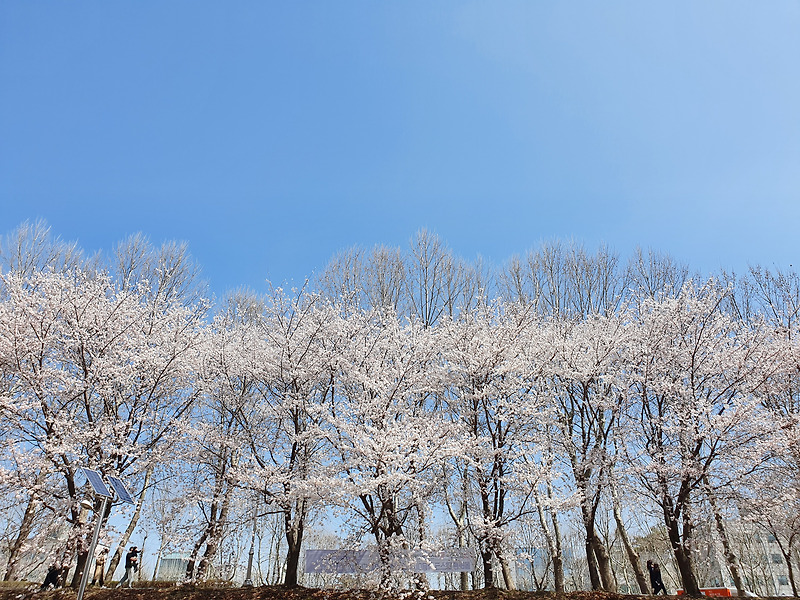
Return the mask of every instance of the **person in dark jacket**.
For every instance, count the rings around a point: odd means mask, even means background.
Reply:
[[[58,581],[60,570],[57,565],[53,564],[49,568],[44,581],[39,590],[46,590],[52,587],[58,587]]]
[[[125,560],[125,572],[124,576],[117,585],[116,587],[120,587],[124,585],[129,588],[131,587],[133,577],[138,568],[138,556],[140,552],[136,546],[131,546],[129,551],[126,555]]]
[[[666,597],[667,593],[663,583],[660,568],[658,564],[650,560],[647,561],[647,566],[650,576],[650,580],[653,591],[653,595],[658,595],[659,592],[663,592]]]

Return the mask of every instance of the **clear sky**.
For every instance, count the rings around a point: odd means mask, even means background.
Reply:
[[[70,2],[6,0],[0,3],[0,233],[8,232],[24,220],[44,218],[61,238],[78,241],[86,251],[107,250],[126,235],[142,230],[154,241],[185,239],[216,294],[242,284],[263,291],[265,280],[299,282],[325,265],[334,252],[355,244],[404,245],[421,226],[437,232],[459,255],[500,263],[548,238],[573,238],[594,249],[602,241],[626,256],[638,245],[668,252],[699,270],[743,269],[750,262],[784,267],[800,263],[800,6],[799,0],[603,1],[380,2],[370,1],[237,2],[171,1]]]

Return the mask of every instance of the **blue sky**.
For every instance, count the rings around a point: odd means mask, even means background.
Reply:
[[[323,268],[334,252],[355,244],[405,245],[419,227],[432,229],[465,258],[481,255],[495,264],[551,238],[573,238],[592,248],[603,241],[625,256],[638,245],[665,251],[706,272],[722,267],[743,270],[749,262],[786,267],[798,259],[800,210],[800,4],[795,0],[748,1],[392,2],[8,2],[0,4],[0,232],[8,232],[25,219],[45,218],[60,237],[77,241],[87,250],[107,250],[126,235],[142,230],[154,241],[185,239],[216,294],[242,284],[263,291],[265,280],[297,282]]]

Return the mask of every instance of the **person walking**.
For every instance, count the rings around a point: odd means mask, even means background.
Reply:
[[[105,564],[109,550],[107,547],[103,547],[96,558],[95,563],[95,567],[91,584],[93,586],[98,584],[102,587],[104,587],[104,574]]]
[[[58,579],[60,572],[58,565],[54,564],[49,567],[49,568],[44,581],[40,588],[40,591],[48,590],[49,589],[58,587]]]
[[[124,585],[129,588],[131,587],[134,574],[138,569],[138,556],[140,552],[136,546],[131,546],[125,558],[125,573],[123,579],[115,586],[118,588]]]
[[[666,597],[667,593],[662,578],[661,572],[658,563],[648,560],[647,562],[647,566],[650,576],[651,585],[653,589],[653,595],[658,595],[659,592],[663,592]]]

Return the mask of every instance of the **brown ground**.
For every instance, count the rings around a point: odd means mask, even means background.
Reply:
[[[389,594],[368,590],[339,590],[307,588],[288,589],[278,586],[267,586],[255,588],[197,588],[190,585],[158,588],[138,588],[119,590],[110,589],[88,590],[84,597],[88,600],[498,600],[641,600],[648,597],[598,592],[575,592],[564,594],[496,590],[452,591],[431,591],[424,593],[406,591]],[[0,600],[76,600],[76,591],[69,589],[64,589],[38,593],[38,585],[23,586],[19,585],[12,588],[0,588]]]

